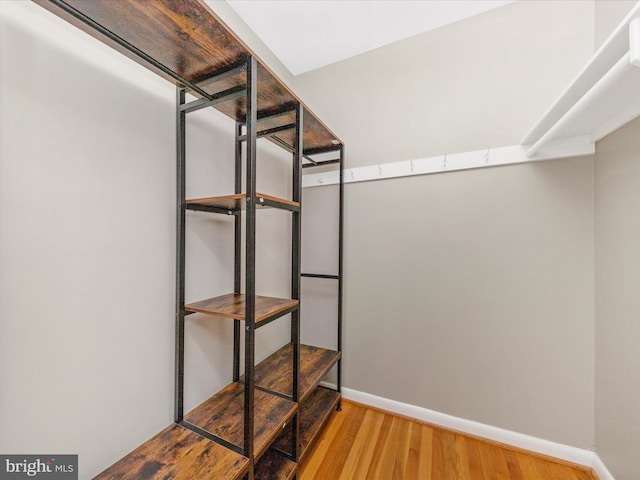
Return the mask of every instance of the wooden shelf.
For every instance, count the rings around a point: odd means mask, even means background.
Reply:
[[[317,387],[307,399],[300,406],[298,417],[300,436],[300,462],[302,462],[328,421],[336,410],[337,405],[340,398],[340,394],[333,390],[322,387]],[[290,452],[291,436],[291,432],[290,428],[285,428],[283,432],[273,444],[273,448],[285,452]]]
[[[248,470],[248,459],[179,425],[173,424],[149,440],[94,478],[94,480],[141,480],[162,480],[168,478],[175,480],[190,480],[195,478],[205,480],[236,480],[242,478]]]
[[[156,0],[152,1],[126,0],[110,1],[98,0],[36,0],[42,6],[173,83],[191,84],[203,92],[197,96],[210,96],[246,85],[246,69],[242,64],[254,53],[221,21],[203,0]],[[292,110],[301,100],[262,63],[258,61],[258,106],[259,129],[276,127],[292,122],[294,114]],[[305,106],[303,124],[304,152],[322,149],[338,149],[342,142]],[[235,120],[244,121],[246,116],[246,96],[236,95],[214,107]],[[293,132],[277,133],[278,139],[293,146]]]
[[[217,210],[223,213],[240,211],[246,208],[246,203],[247,194],[238,194],[186,200],[187,208],[198,207],[209,208]],[[297,202],[259,193],[256,193],[257,207],[272,207],[290,210],[299,210],[300,204]]]
[[[232,383],[214,395],[183,417],[185,421],[209,432],[239,447],[243,447],[244,384]],[[271,442],[289,421],[297,409],[297,405],[291,401],[259,390],[255,390],[254,439],[254,454],[257,459],[262,455]]]
[[[227,294],[222,296],[212,298],[189,304],[185,306],[185,312],[202,313],[240,320],[245,320],[245,304],[246,298],[244,294]],[[290,312],[298,307],[298,300],[284,299],[273,297],[255,296],[256,306],[256,322],[260,322],[272,319]]]
[[[255,384],[266,389],[287,395],[292,395],[292,366],[293,344],[287,344],[258,364],[255,370]],[[301,344],[300,351],[299,391],[301,404],[310,395],[322,379],[340,358],[340,352]]]
[[[267,451],[256,465],[255,470],[255,480],[291,480],[297,471],[297,464],[276,451],[272,449]]]

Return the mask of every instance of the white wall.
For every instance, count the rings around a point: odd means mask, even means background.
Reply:
[[[595,312],[596,316],[595,369],[595,431],[597,452],[616,480],[629,480],[640,478],[640,468],[637,461],[637,440],[640,435],[640,421],[637,414],[637,399],[640,394],[640,363],[636,347],[640,339],[640,331],[637,320],[639,307],[636,289],[640,272],[637,249],[639,233],[638,223],[633,213],[640,204],[638,193],[640,174],[638,159],[640,148],[640,122],[636,120],[597,142],[595,164]],[[597,48],[635,5],[635,1],[597,0],[595,4],[595,39]]]
[[[173,421],[175,258],[175,87],[31,2],[0,2],[0,375],[0,450],[4,453],[79,453],[81,478],[92,477]],[[233,193],[233,123],[211,110],[195,113],[188,122],[188,195],[203,196]],[[187,301],[233,291],[230,218],[188,213]],[[192,315],[187,320],[186,405],[193,407],[231,379],[231,321]],[[258,293],[287,296],[289,292],[289,216],[279,212],[260,212],[257,234],[263,246],[258,252]],[[259,186],[265,193],[288,195],[290,158],[269,144],[260,149]],[[258,359],[288,340],[286,318],[258,330]]]
[[[636,120],[598,142],[596,154],[596,208],[595,212],[596,292],[596,387],[595,403],[597,452],[617,480],[631,480],[640,478],[640,468],[637,461],[637,448],[640,429],[637,400],[640,393],[640,357],[637,352],[640,341],[640,327],[638,320],[640,309],[637,288],[640,278],[640,224],[635,213],[640,206],[640,121]]]

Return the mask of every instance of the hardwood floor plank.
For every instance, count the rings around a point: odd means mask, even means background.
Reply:
[[[383,414],[382,424],[377,438],[375,441],[375,445],[371,463],[368,468],[366,478],[369,479],[373,479],[379,469],[381,464],[385,459],[383,454],[389,433],[391,428],[392,420],[391,416]]]
[[[433,478],[432,469],[433,447],[433,433],[434,429],[430,426],[422,425],[421,432],[421,443],[420,445],[421,449],[419,457],[419,474],[417,478],[423,478],[428,480]]]
[[[468,455],[469,469],[471,476],[472,480],[485,480],[482,464],[481,451],[483,444],[477,440],[472,438],[468,438],[467,441]]]
[[[538,478],[545,478],[556,479],[560,478],[560,476],[556,465],[550,462],[547,462],[540,459],[535,459],[534,462],[536,469],[538,473]]]
[[[515,452],[508,450],[503,451],[510,477],[513,480],[527,480],[523,473],[521,467],[515,454]]]
[[[410,440],[407,456],[406,471],[407,478],[418,478],[419,472],[421,441],[421,426],[415,423],[411,425]]]
[[[375,449],[381,453],[375,456],[381,460],[375,463],[375,470],[371,470],[367,478],[373,480],[390,480],[393,470],[393,464],[397,450],[398,444],[398,430],[394,426],[395,420],[391,415],[386,415],[383,424],[382,430],[386,431],[385,437],[380,437],[384,441],[378,442],[380,448]],[[387,428],[385,429],[385,422]]]
[[[498,447],[492,444],[489,448],[491,454],[493,458],[494,464],[496,471],[496,478],[499,480],[510,480],[510,475],[504,455],[503,456],[504,449]]]
[[[384,415],[379,412],[368,410],[364,416],[360,431],[358,433],[346,460],[345,467],[342,471],[340,478],[342,480],[349,480],[357,478],[366,478],[366,474],[372,459],[376,443],[370,439],[377,438],[382,427]]]
[[[409,453],[409,448],[411,437],[412,422],[401,418],[397,418],[394,424],[398,436],[396,454],[393,464],[393,468],[391,476],[391,480],[403,480],[407,478],[406,469]]]
[[[456,435],[454,439],[454,445],[456,456],[456,478],[462,480],[474,480],[470,469],[469,446],[468,444],[468,438],[462,435]]]
[[[455,437],[456,433],[446,430],[438,428],[434,430],[433,454],[432,479],[443,479],[456,478],[456,470]]]

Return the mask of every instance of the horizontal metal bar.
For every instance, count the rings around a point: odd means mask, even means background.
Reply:
[[[259,390],[272,395],[291,401],[293,401],[293,399],[292,395],[288,395],[257,385],[253,386],[257,390]],[[239,378],[241,379],[237,382],[244,385],[244,381],[243,378]]]
[[[211,97],[197,100],[190,102],[181,106],[179,110],[189,113],[237,98],[241,97],[246,95],[246,85],[240,85],[229,89],[210,96]]]
[[[302,278],[303,277],[313,278],[332,279],[338,279],[341,278],[337,275],[319,274],[305,273],[301,273]]]
[[[187,210],[208,212],[209,213],[214,213],[228,215],[235,215],[237,212],[233,210],[219,207],[205,205],[195,204],[187,204],[186,207]]]
[[[276,448],[274,448],[273,451],[277,454],[290,460],[294,462],[296,462],[297,461],[294,455],[282,451]]]
[[[267,120],[272,120],[291,113],[295,111],[297,107],[297,103],[288,103],[280,107],[274,109],[266,110],[257,113],[257,117],[258,121]],[[240,124],[244,125],[247,123],[241,120]]]
[[[293,147],[278,137],[275,136],[270,138],[273,140],[279,145],[286,150],[290,152],[293,152]]]
[[[304,153],[308,155],[312,155],[322,153],[324,153],[341,150],[340,149],[342,145],[340,144],[336,144],[334,145],[323,147],[318,147],[306,149],[305,148]]]
[[[245,55],[240,60],[228,66],[221,68],[211,75],[199,78],[193,81],[193,83],[203,88],[214,83],[221,81],[236,75],[241,72],[246,72],[246,68],[247,60]]]
[[[340,163],[340,159],[332,159],[334,160],[320,161],[314,163],[316,164],[303,164],[303,168],[307,168],[316,167],[320,166],[333,164]]]
[[[210,97],[209,94],[194,84],[159,62],[136,47],[81,12],[61,0],[49,0],[49,2],[61,9],[121,46],[158,70],[176,80],[182,85],[196,92],[204,97]]]
[[[272,315],[256,323],[256,328],[259,328],[268,324],[275,320],[292,312],[298,310],[299,305],[295,305],[285,310]]]
[[[279,145],[286,150],[291,153],[294,153],[294,148],[290,145],[278,137],[276,136],[271,136],[270,139],[274,141]],[[314,167],[318,162],[308,156],[302,153],[302,157],[312,163]]]
[[[281,132],[291,130],[295,128],[295,124],[288,124],[283,126],[275,127],[271,128],[260,131],[257,132],[257,138],[274,135]],[[239,141],[243,142],[246,141],[246,135],[239,136]]]
[[[297,205],[292,205],[288,203],[276,201],[263,197],[258,196],[258,206],[271,207],[289,211],[296,212],[300,212],[300,207]]]
[[[242,448],[224,439],[201,428],[188,422],[183,420],[178,424],[194,432],[227,448],[241,455],[243,454]]]

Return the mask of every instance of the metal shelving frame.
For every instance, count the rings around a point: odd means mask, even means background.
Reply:
[[[242,287],[242,251],[243,225],[245,242],[244,255],[244,293],[246,298],[244,328],[244,399],[243,446],[237,446],[203,429],[184,420],[184,386],[185,316],[190,313],[185,311],[185,274],[186,186],[186,114],[211,105],[211,99],[201,99],[185,104],[187,86],[178,86],[176,101],[177,163],[177,211],[176,234],[177,245],[176,284],[175,408],[174,417],[175,422],[250,459],[248,478],[252,479],[254,475],[255,454],[254,449],[254,429],[255,391],[257,387],[255,383],[255,337],[257,328],[269,322],[256,323],[255,251],[256,247],[257,173],[257,139],[284,131],[282,127],[258,132],[257,60],[251,55],[243,67],[246,71],[246,88],[234,88],[229,98],[236,98],[239,90],[246,95],[247,111],[245,122],[235,121],[235,159],[234,190],[236,194],[242,193],[242,179],[243,165],[245,170],[246,203],[243,220],[241,210],[230,211],[225,209],[208,208],[210,212],[234,215],[234,294],[240,294]],[[300,301],[301,282],[301,209],[273,204],[269,206],[279,206],[292,214],[291,299]],[[286,130],[295,130],[295,143],[290,150],[293,158],[292,177],[292,201],[300,203],[303,142],[303,104],[298,104],[295,109],[295,124],[286,126]],[[293,345],[292,386],[292,395],[286,397],[297,404],[299,395],[298,386],[300,331],[300,308],[291,308],[291,341]],[[233,382],[240,381],[241,334],[242,326],[240,320],[234,320]],[[296,413],[292,419],[293,432],[290,458],[298,462],[298,418]],[[242,143],[246,143],[246,157],[243,162]],[[223,96],[217,96],[216,101],[224,101]]]
[[[334,134],[307,109],[299,99],[267,69],[233,33],[221,47],[224,65],[205,78],[185,73],[184,65],[216,60],[203,45],[218,37],[227,27],[199,0],[184,0],[179,4],[191,14],[175,10],[176,3],[162,1],[152,6],[144,2],[124,2],[125,6],[135,6],[136,15],[120,16],[120,3],[81,2],[76,0],[34,0],[39,4],[163,77],[176,83],[176,156],[177,160],[175,362],[174,422],[247,457],[249,461],[247,479],[253,480],[255,463],[254,440],[255,389],[265,389],[255,385],[255,335],[258,328],[287,313],[291,313],[290,340],[293,346],[291,395],[269,392],[298,404],[300,368],[300,312],[301,276],[338,281],[338,352],[342,352],[344,194],[343,181],[344,147]],[[185,318],[189,313],[185,308],[185,234],[187,209],[234,215],[234,294],[241,294],[243,272],[245,297],[244,326],[244,379],[241,374],[242,321],[234,319],[233,382],[244,382],[243,429],[243,445],[239,446],[186,421],[184,413],[185,347]],[[235,120],[235,194],[241,194],[244,166],[246,197],[243,216],[239,208],[233,210],[198,204],[186,205],[186,115],[207,107],[215,107]],[[301,274],[301,169],[338,164],[340,169],[339,244],[338,275]],[[256,243],[256,209],[265,205],[292,212],[291,298],[299,304],[264,320],[256,323],[255,247]],[[256,143],[258,138],[267,138],[293,155],[292,199],[298,206],[289,205],[267,198],[258,199],[256,191]],[[290,459],[298,463],[300,455],[298,411],[293,411]],[[265,102],[275,95],[280,102],[259,109],[258,80],[260,68],[268,85]],[[213,84],[241,75],[246,75],[246,82],[212,93],[207,88]],[[226,102],[246,100],[246,114],[243,118],[223,108]],[[295,121],[288,119],[287,123],[258,130],[259,121],[273,120],[294,113]],[[316,160],[313,155],[339,151],[339,159]],[[341,354],[337,363],[337,391],[341,392],[342,380]],[[149,24],[156,27],[143,36],[138,33]],[[172,22],[177,19],[185,23],[183,32]],[[314,143],[315,147],[304,149],[304,139]],[[187,92],[196,96],[197,100],[186,102]],[[281,137],[292,132],[294,139],[285,141]],[[243,162],[242,143],[246,143],[246,154]],[[243,252],[245,261],[244,273],[242,267]],[[188,42],[193,35],[198,41]],[[246,245],[242,252],[242,238]]]

